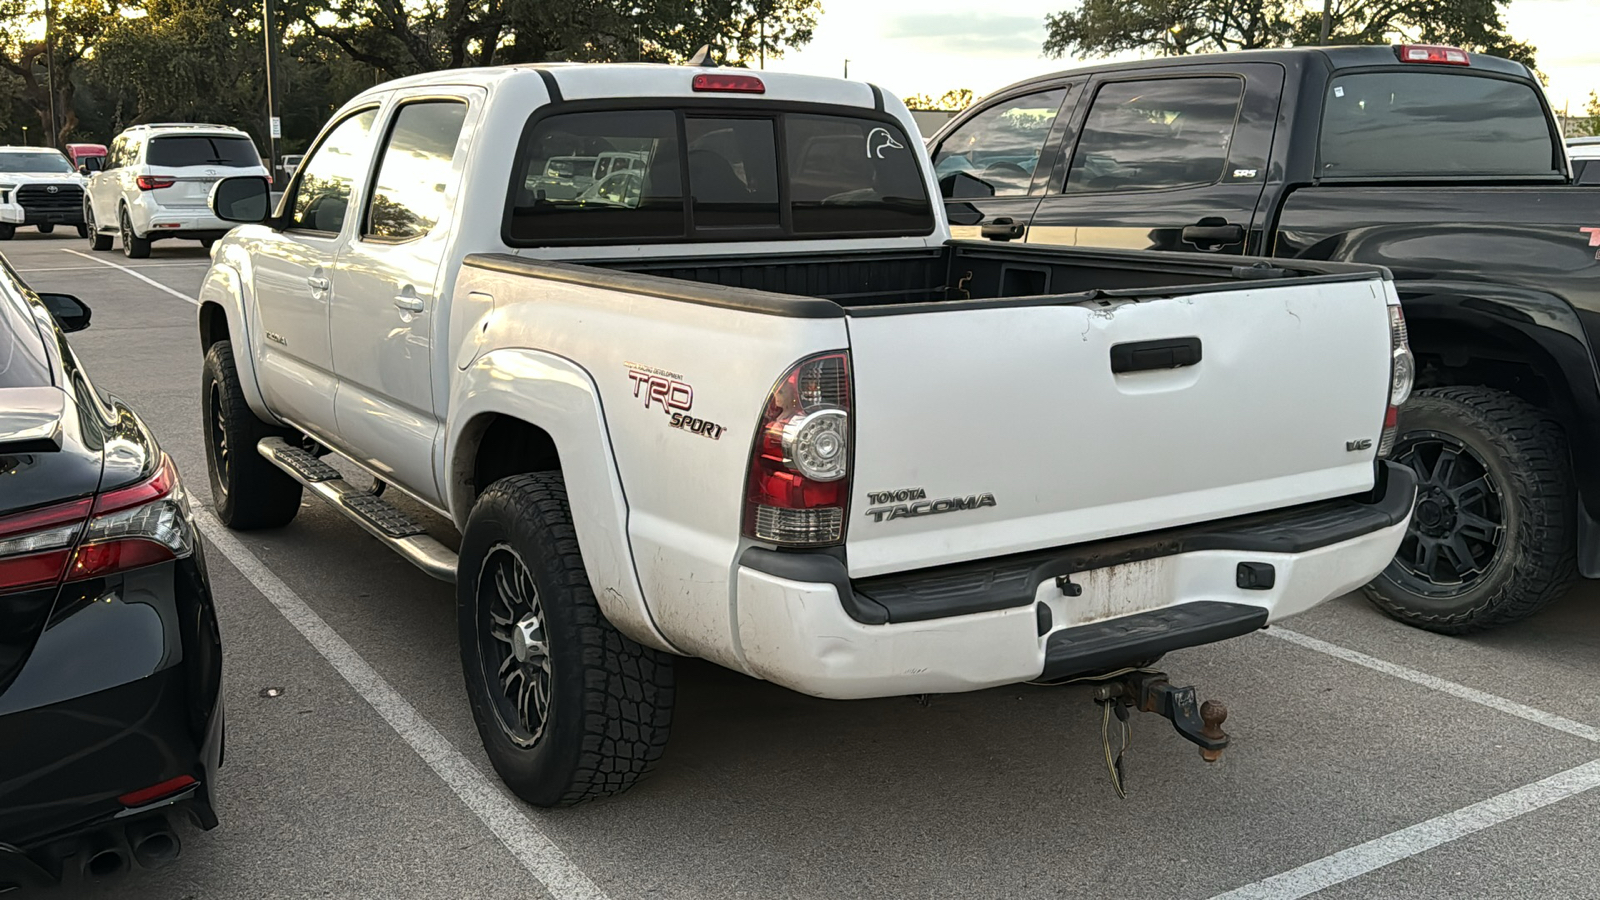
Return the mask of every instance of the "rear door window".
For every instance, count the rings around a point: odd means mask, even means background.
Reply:
[[[895,123],[842,115],[775,113],[758,115],[659,109],[584,112],[536,118],[525,136],[514,173],[504,234],[508,244],[613,243],[659,240],[729,241],[844,234],[928,234],[936,223],[912,143]]]
[[[1095,97],[1073,156],[1065,186],[1067,193],[1166,189],[1214,184],[1223,178],[1242,100],[1243,80],[1230,77],[1190,77],[1147,81],[1112,82],[1102,86]]]
[[[256,167],[262,164],[252,141],[244,137],[184,135],[156,137],[151,140],[145,163],[150,166],[173,167],[205,166],[210,167]]]
[[[1318,172],[1323,177],[1360,177],[1455,178],[1466,176],[1546,176],[1558,173],[1552,133],[1543,106],[1530,83],[1467,74],[1412,71],[1379,71],[1336,75],[1330,82],[1324,103]]]

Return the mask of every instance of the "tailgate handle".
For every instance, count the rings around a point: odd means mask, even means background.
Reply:
[[[1199,337],[1184,337],[1118,344],[1113,345],[1110,351],[1111,368],[1113,373],[1119,374],[1128,372],[1177,368],[1195,365],[1201,361],[1202,347]]]
[[[1014,221],[1011,217],[998,217],[988,223],[981,225],[980,230],[982,237],[994,240],[1005,241],[1020,238],[1025,234],[1025,225]]]

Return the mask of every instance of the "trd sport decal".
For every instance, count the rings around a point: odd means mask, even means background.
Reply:
[[[694,389],[678,374],[654,367],[628,362],[628,376],[633,385],[633,397],[642,399],[645,409],[658,408],[669,417],[669,426],[718,441],[726,429],[719,424],[685,414],[693,407]]]
[[[1600,248],[1600,227],[1580,227],[1579,232],[1588,235],[1589,242],[1588,246],[1592,248]],[[1595,259],[1600,260],[1600,249],[1596,249]]]

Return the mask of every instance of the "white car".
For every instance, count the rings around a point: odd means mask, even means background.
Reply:
[[[264,178],[225,178],[212,192],[215,211],[243,224],[218,243],[200,294],[201,396],[216,517],[236,530],[286,526],[312,493],[434,577],[457,582],[459,638],[468,693],[489,758],[509,785],[532,804],[563,805],[625,789],[661,757],[673,709],[673,656],[694,656],[818,697],[845,699],[956,691],[1114,673],[1174,650],[1245,634],[1361,586],[1387,566],[1405,532],[1416,489],[1412,471],[1384,459],[1412,374],[1398,298],[1387,270],[1346,264],[952,240],[929,159],[902,104],[868,84],[782,73],[639,65],[490,68],[425,74],[378,86],[350,100],[311,149],[273,214]],[[1209,753],[1226,743],[1187,688],[1187,703],[1148,704]],[[457,550],[378,494],[356,468],[440,514],[462,532]],[[555,195],[575,173],[596,177],[589,197]]]
[[[1575,184],[1586,185],[1600,185],[1600,137],[1571,138],[1567,140],[1567,151]]]
[[[77,173],[65,155],[51,148],[7,146],[0,148],[0,241],[13,239],[17,226],[34,226],[43,234],[52,233],[56,225],[76,226],[81,237],[86,233],[82,216],[85,179]]]
[[[233,226],[214,216],[207,206],[211,186],[225,176],[254,176],[271,179],[251,138],[243,131],[225,126],[202,124],[151,124],[131,127],[117,136],[110,146],[104,169],[90,177],[83,213],[92,250],[111,250],[114,238],[120,237],[125,255],[131,258],[148,257],[152,241],[171,238],[197,240],[207,248]]]

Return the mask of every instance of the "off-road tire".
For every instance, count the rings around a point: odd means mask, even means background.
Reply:
[[[55,229],[54,223],[38,224],[36,228],[39,233],[48,235],[53,233]]]
[[[205,440],[213,503],[219,521],[234,530],[252,530],[281,527],[292,521],[301,507],[302,485],[261,456],[255,448],[261,439],[274,436],[293,438],[293,433],[261,421],[247,405],[236,370],[230,342],[223,340],[212,345],[206,354],[201,385],[202,430]]]
[[[85,224],[82,236],[87,237],[91,251],[102,252],[113,250],[114,240],[113,236],[101,233],[98,228],[98,224],[94,218],[92,206],[86,203],[84,212]]]
[[[1496,556],[1479,578],[1454,596],[1432,596],[1410,589],[1395,577],[1399,563],[1394,563],[1364,589],[1367,596],[1381,611],[1406,624],[1445,634],[1461,634],[1490,629],[1526,618],[1562,595],[1575,579],[1577,496],[1565,434],[1545,413],[1513,395],[1482,387],[1444,387],[1418,391],[1400,411],[1397,446],[1405,445],[1408,433],[1433,432],[1450,436],[1480,457],[1500,491],[1503,533]]]
[[[150,257],[151,243],[150,238],[141,238],[135,233],[127,210],[124,208],[119,211],[119,225],[124,254],[129,259],[142,259]]]
[[[672,656],[636,643],[616,630],[601,613],[583,565],[562,478],[557,472],[509,476],[492,483],[476,501],[463,533],[457,584],[460,646],[467,691],[484,748],[500,777],[523,800],[540,807],[565,806],[620,793],[646,775],[662,756],[670,729],[675,690]],[[525,564],[537,592],[550,664],[549,707],[541,732],[529,747],[514,741],[498,710],[500,684],[489,683],[481,629],[489,628],[481,584],[490,555],[510,550]]]

